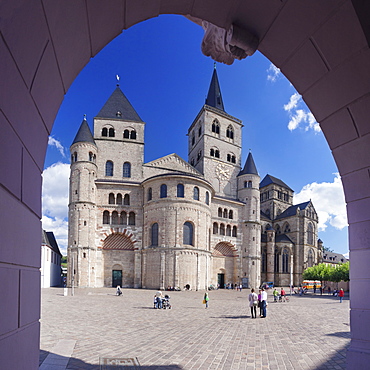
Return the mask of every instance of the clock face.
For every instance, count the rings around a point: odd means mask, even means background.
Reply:
[[[230,174],[230,170],[223,164],[219,164],[216,168],[215,170],[217,178],[221,180],[226,180],[229,178]]]

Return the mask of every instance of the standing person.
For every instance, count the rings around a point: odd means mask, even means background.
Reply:
[[[262,318],[266,318],[267,314],[267,309],[266,311],[267,303],[267,293],[263,287],[261,293],[261,298],[262,314]]]
[[[156,296],[155,294],[157,304],[157,308],[160,309],[162,309],[162,300],[163,296],[161,291],[157,291]]]
[[[340,299],[340,302],[341,304],[344,296],[344,292],[343,288],[341,288],[338,294],[338,295]]]
[[[205,305],[206,310],[208,308],[208,304],[209,300],[208,292],[205,292],[203,300],[203,302],[206,306]]]
[[[315,295],[316,293],[316,287],[317,289],[316,284],[313,285],[313,291]]]
[[[282,287],[281,290],[281,300],[282,302],[286,302],[286,298],[285,297],[286,293],[284,289]]]
[[[258,297],[256,293],[255,293],[253,288],[252,288],[248,298],[249,300],[249,305],[251,310],[251,314],[252,318],[256,318],[257,307],[258,303]]]
[[[274,298],[274,302],[278,302],[278,298],[279,294],[276,288],[274,288],[273,295]]]
[[[258,307],[260,308],[260,312],[258,313],[260,313],[260,317],[262,317],[262,306],[261,295],[262,291],[260,288],[258,296]]]

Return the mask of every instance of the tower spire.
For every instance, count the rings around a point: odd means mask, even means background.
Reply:
[[[223,103],[222,96],[218,79],[216,67],[216,63],[214,63],[214,68],[212,77],[208,93],[205,104],[209,106],[213,107],[225,112]]]

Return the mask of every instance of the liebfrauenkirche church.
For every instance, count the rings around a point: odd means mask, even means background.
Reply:
[[[192,290],[203,290],[212,285],[241,284],[245,287],[256,288],[264,281],[271,281],[280,286],[300,285],[303,270],[321,261],[322,243],[317,240],[318,216],[311,201],[293,206],[293,190],[278,178],[267,174],[261,181],[253,156],[249,153],[246,162],[242,164],[242,122],[225,111],[216,69],[214,69],[206,101],[188,129],[188,159],[184,160],[174,153],[144,164],[145,124],[118,86],[94,119],[93,134],[85,118],[70,148],[71,156],[68,253],[68,285],[78,287],[121,287],[163,289],[189,285]]]

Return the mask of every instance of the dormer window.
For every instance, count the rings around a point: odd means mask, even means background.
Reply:
[[[122,113],[119,111],[117,111],[116,116],[117,117],[119,118],[122,117]]]

